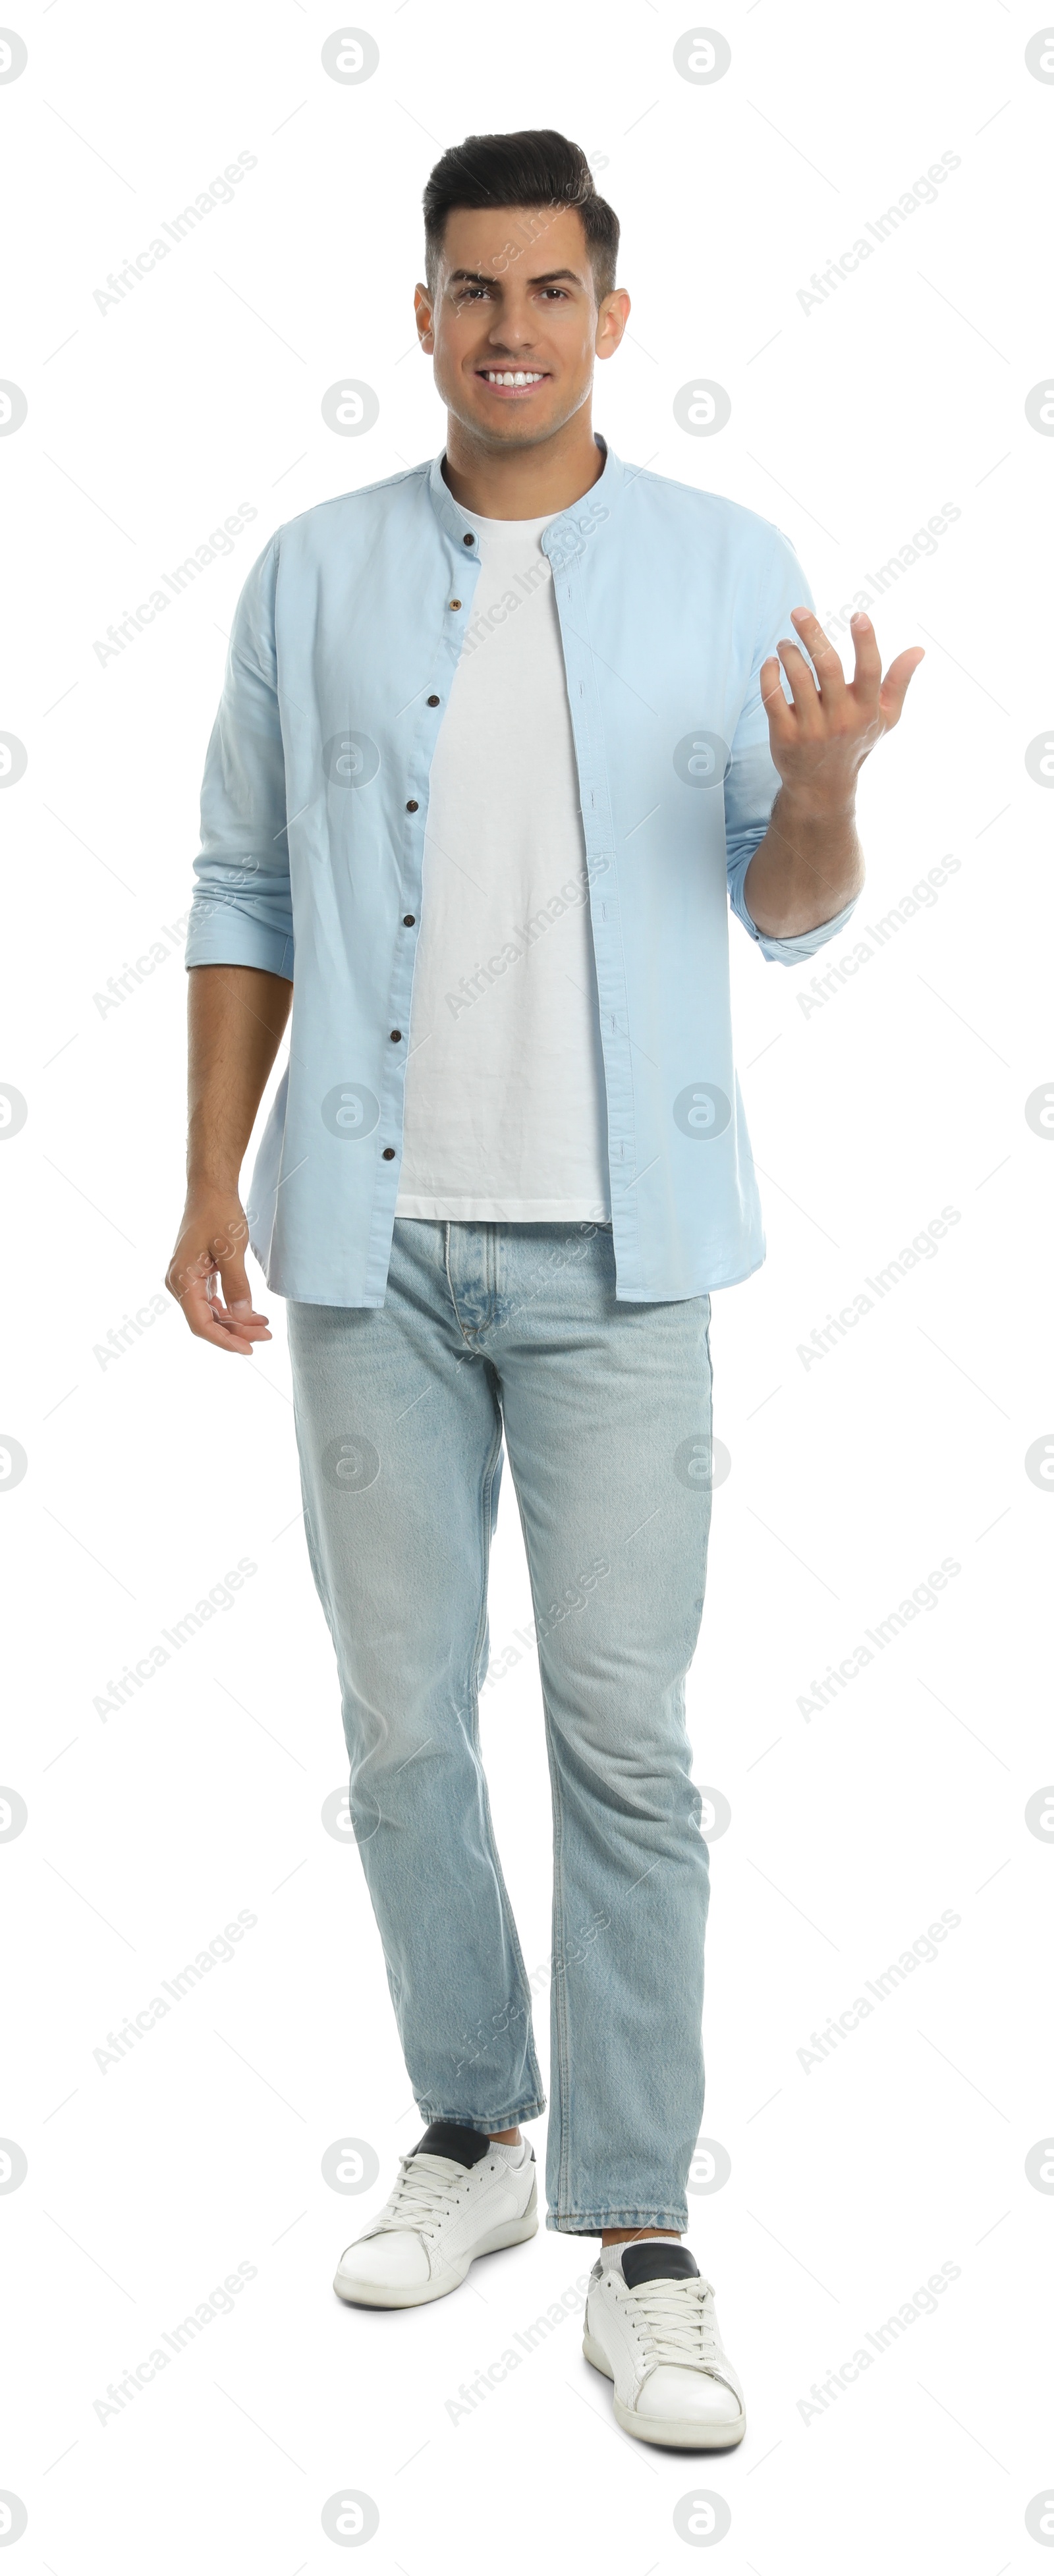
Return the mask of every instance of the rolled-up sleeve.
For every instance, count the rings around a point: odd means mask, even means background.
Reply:
[[[848,923],[855,908],[856,898],[832,919],[792,938],[775,938],[759,930],[747,908],[743,885],[751,858],[765,836],[781,780],[770,754],[768,720],[760,689],[760,670],[781,637],[796,635],[789,615],[793,606],[815,607],[812,593],[792,547],[779,530],[771,528],[772,549],[766,567],[748,689],[731,746],[731,762],[725,782],[726,843],[729,897],[732,910],[767,959],[791,965],[813,954]]]
[[[196,885],[191,907],[185,960],[187,967],[225,963],[265,969],[293,980],[293,928],[288,851],[285,771],[277,689],[274,606],[278,564],[277,535],[256,562],[241,593],[233,624],[222,695],[207,754],[201,796],[201,848],[195,863]]]

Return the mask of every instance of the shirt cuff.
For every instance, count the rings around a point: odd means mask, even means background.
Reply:
[[[795,936],[780,938],[765,933],[752,924],[753,934],[765,958],[771,961],[779,961],[789,966],[811,956],[848,925],[860,897],[855,897],[839,914],[829,921]]]
[[[192,909],[185,951],[185,968],[210,964],[239,965],[259,969],[293,980],[294,964],[293,938],[244,914],[229,903],[206,898]]]

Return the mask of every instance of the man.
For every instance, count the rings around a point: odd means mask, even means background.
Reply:
[[[587,2301],[585,2357],[612,2380],[624,2430],[662,2445],[718,2448],[743,2437],[743,2393],[719,2340],[711,2289],[684,2244],[686,2179],[704,2105],[700,2032],[708,1874],[684,1720],[684,1688],[702,1613],[710,1501],[710,1292],[755,1270],[765,1243],[730,1042],[728,904],[767,957],[794,963],[843,927],[864,880],[853,805],[858,766],[899,716],[919,648],[901,654],[885,678],[867,617],[854,619],[855,673],[847,684],[786,539],[742,506],[623,464],[591,429],[592,368],[618,349],[631,307],[614,278],[619,229],[577,146],[548,131],[472,138],[439,161],[425,189],[426,281],[415,292],[418,333],[449,418],[442,457],[312,510],[275,533],[242,592],[203,790],[203,840],[190,933],[190,1191],[168,1280],[197,1336],[244,1356],[269,1335],[243,1267],[246,1230],[272,1288],[286,1297],[307,1540],[340,1671],[353,1814],[415,2099],[427,2124],[383,2211],[340,2259],[337,2293],[362,2306],[410,2307],[455,2289],[476,2257],[536,2231],[535,2164],[520,2127],[544,2110],[526,1975],[491,1830],[476,1707],[487,1656],[487,1567],[504,1447],[517,1493],[533,1593],[555,1812],[548,2225],[602,2239]],[[296,963],[290,1051],[242,1214],[240,1166],[288,1013]]]

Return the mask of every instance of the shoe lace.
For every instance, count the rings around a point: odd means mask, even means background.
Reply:
[[[400,2174],[389,2200],[370,2232],[380,2232],[396,2226],[428,2233],[448,2217],[467,2179],[467,2170],[448,2159],[413,2153],[400,2159]]]
[[[647,2347],[649,2364],[671,2363],[716,2371],[719,2358],[712,2285],[700,2277],[651,2280],[627,2292],[632,2324]]]

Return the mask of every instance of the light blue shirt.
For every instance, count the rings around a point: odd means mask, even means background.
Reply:
[[[252,1246],[273,1291],[306,1303],[383,1306],[400,1172],[404,1092],[431,762],[479,578],[471,515],[452,498],[438,459],[315,507],[279,529],[250,572],[235,614],[223,694],[206,761],[187,964],[235,963],[295,978],[289,1057],[262,1140],[247,1201]],[[759,934],[746,909],[742,883],[779,789],[759,687],[759,668],[810,593],[791,546],[773,525],[732,501],[624,464],[598,439],[605,464],[591,491],[544,529],[563,646],[580,794],[605,1081],[613,1238],[619,1300],[679,1300],[744,1279],[765,1257],[760,1204],[733,1058],[728,957],[728,903],[766,958],[795,963],[843,927],[853,907],[801,937],[779,940]]]

